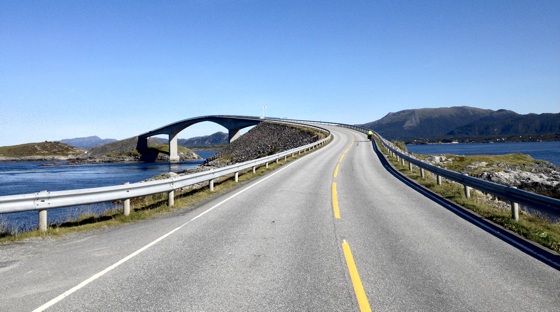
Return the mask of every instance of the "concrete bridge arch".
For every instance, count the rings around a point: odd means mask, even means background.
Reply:
[[[148,147],[148,138],[157,135],[168,135],[169,141],[169,158],[170,162],[175,162],[179,160],[178,152],[177,137],[178,134],[185,129],[195,124],[203,122],[212,122],[220,125],[228,129],[229,135],[229,141],[232,142],[240,136],[240,130],[247,127],[254,126],[263,121],[263,119],[256,117],[230,116],[219,115],[209,116],[198,117],[182,120],[159,128],[140,135],[138,137],[137,149],[142,155],[142,160],[150,160],[150,150]]]

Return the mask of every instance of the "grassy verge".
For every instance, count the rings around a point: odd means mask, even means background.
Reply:
[[[207,183],[191,188],[175,191],[175,199],[173,207],[168,206],[167,194],[158,194],[137,198],[131,200],[131,212],[129,216],[124,216],[122,208],[117,208],[107,211],[101,215],[84,214],[77,219],[68,221],[62,224],[50,226],[45,233],[37,230],[21,233],[9,233],[6,226],[0,225],[0,243],[14,242],[30,238],[41,238],[65,235],[71,233],[101,229],[154,218],[171,213],[176,213],[197,207],[221,194],[232,190],[249,181],[254,179],[317,150],[317,149],[288,157],[285,162],[282,158],[278,162],[270,162],[268,168],[264,165],[257,168],[255,173],[250,169],[239,173],[238,182],[235,182],[234,175],[219,178],[214,183],[214,191],[210,191]]]
[[[442,185],[437,185],[435,175],[426,172],[425,178],[421,178],[420,171],[417,167],[410,172],[408,164],[403,165],[392,157],[387,157],[395,168],[405,175],[414,180],[419,184],[429,189],[443,197],[456,203],[476,213],[482,217],[529,240],[535,242],[556,252],[560,252],[560,223],[551,221],[546,216],[520,211],[519,221],[515,221],[511,215],[511,211],[508,204],[491,199],[486,195],[479,191],[471,190],[471,198],[467,199],[465,195],[463,186],[457,183],[443,179]],[[516,156],[514,161],[526,161],[525,157]],[[387,155],[387,151],[382,146],[381,150]]]

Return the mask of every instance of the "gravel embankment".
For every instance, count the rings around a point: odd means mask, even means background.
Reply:
[[[244,135],[230,144],[226,146],[214,155],[206,160],[204,164],[206,166],[221,167],[254,159],[270,155],[305,145],[316,141],[325,137],[325,134],[304,128],[268,122],[263,122],[252,129]]]

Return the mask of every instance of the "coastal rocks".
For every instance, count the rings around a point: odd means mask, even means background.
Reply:
[[[560,199],[560,168],[547,161],[535,161],[531,163],[516,164],[499,161],[494,162],[480,161],[473,161],[463,167],[458,171],[467,175],[496,183],[546,196]],[[442,167],[448,167],[453,163],[454,157],[439,155],[433,155],[426,158],[426,161],[434,165]],[[466,156],[456,156],[463,159]]]
[[[68,161],[68,164],[90,164],[113,163],[130,163],[141,162],[140,156],[139,154],[129,153],[131,155],[104,155],[96,156],[84,157],[73,159]],[[190,151],[182,152],[178,153],[179,161],[198,160],[202,159],[199,155],[189,150]],[[165,162],[169,161],[169,155],[163,153],[159,153],[155,161],[160,161]]]
[[[440,164],[444,163],[447,159],[444,155],[430,155],[426,160],[431,163],[436,164]]]
[[[169,179],[178,176],[178,174],[173,172],[166,172],[161,174],[150,178],[143,181],[144,182],[154,181],[158,180]]]
[[[67,156],[34,156],[12,157],[1,157],[0,155],[0,162],[17,162],[38,161],[67,161],[71,160],[76,159],[76,156],[69,155]]]
[[[535,193],[555,198],[560,198],[560,168],[557,167],[547,162],[539,162],[534,164],[521,166],[517,165],[500,164],[503,170],[499,171],[495,170],[486,170],[474,176],[489,181],[529,191]]]

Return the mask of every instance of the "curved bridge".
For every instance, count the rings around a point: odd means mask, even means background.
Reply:
[[[216,123],[228,129],[229,133],[229,141],[232,142],[240,136],[240,130],[247,127],[256,125],[264,120],[264,119],[257,117],[238,116],[218,115],[210,115],[182,120],[159,128],[140,135],[138,137],[137,149],[142,155],[142,159],[148,161],[154,158],[148,146],[148,138],[152,136],[165,134],[169,136],[169,156],[170,162],[175,162],[179,160],[177,142],[177,135],[183,130],[195,124],[208,121]]]

